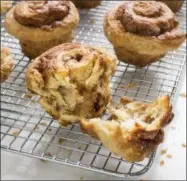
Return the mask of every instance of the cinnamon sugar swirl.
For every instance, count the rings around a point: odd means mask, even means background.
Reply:
[[[108,39],[113,45],[116,53],[118,57],[121,61],[141,67],[148,65],[158,60],[162,57],[169,51],[177,49],[184,41],[186,37],[186,33],[181,32],[178,26],[177,20],[174,14],[165,4],[161,2],[149,1],[132,1],[130,2],[126,2],[120,5],[116,8],[109,11],[105,17],[104,24],[104,30],[105,34]]]
[[[29,57],[33,58],[39,55],[49,49],[59,44],[72,41],[72,33],[73,29],[75,29],[78,24],[79,20],[79,15],[77,10],[73,3],[69,1],[62,0],[60,1],[24,1],[17,3],[15,7],[14,6],[6,16],[5,21],[5,26],[8,32],[12,35],[19,39],[23,52]]]
[[[27,86],[29,90],[41,96],[40,102],[44,109],[52,116],[63,126],[65,126],[74,122],[79,122],[81,117],[90,118],[101,116],[105,110],[106,106],[110,100],[110,95],[109,80],[112,73],[114,72],[116,64],[116,57],[104,51],[74,43],[75,44],[63,44],[49,50],[37,58],[29,65],[26,76]]]

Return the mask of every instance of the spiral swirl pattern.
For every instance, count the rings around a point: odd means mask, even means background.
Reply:
[[[58,21],[62,20],[68,15],[69,11],[69,2],[67,1],[62,0],[60,1],[25,1],[21,2],[15,6],[14,16],[17,21],[21,24],[27,26],[39,27],[47,25],[50,25],[56,21]]]
[[[173,13],[164,3],[151,1],[141,1],[137,2],[135,1],[131,1],[133,2],[124,3],[120,8],[122,13],[120,18],[125,30],[131,33],[135,33],[140,35],[149,36],[158,36],[166,32],[170,31],[178,25],[174,14]]]

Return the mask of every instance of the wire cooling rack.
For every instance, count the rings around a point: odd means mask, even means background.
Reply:
[[[39,97],[27,92],[25,81],[25,70],[30,60],[22,54],[20,48],[18,41],[9,35],[7,33],[3,26],[3,16],[1,22],[1,42],[2,46],[10,47],[16,63],[13,72],[7,81],[1,85],[1,149],[41,159],[48,160],[64,164],[69,165],[120,177],[132,177],[141,175],[149,170],[154,160],[155,152],[148,158],[141,162],[135,163],[131,163],[113,154],[98,141],[82,133],[78,124],[62,128],[43,110],[37,102]],[[168,53],[162,60],[151,65],[141,69],[119,62],[117,69],[111,80],[111,90],[114,100],[118,100],[122,96],[127,96],[137,100],[149,102],[156,98],[162,94],[168,94],[173,101],[180,81],[185,64],[186,50],[185,44],[176,51]],[[75,33],[74,42],[78,42],[90,45],[102,46],[112,51],[111,46],[103,34],[102,27],[103,17],[106,11],[116,5],[119,2],[111,1],[103,1],[101,6],[90,10],[81,10],[80,13],[81,20],[78,28]],[[182,9],[177,15],[182,29],[186,32],[186,5]]]

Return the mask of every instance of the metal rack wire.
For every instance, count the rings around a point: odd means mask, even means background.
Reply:
[[[1,45],[10,47],[16,63],[13,72],[7,81],[1,85],[1,149],[41,159],[48,160],[64,164],[87,169],[103,173],[120,177],[126,177],[130,178],[136,176],[141,175],[148,171],[154,160],[155,153],[148,158],[141,162],[135,163],[131,163],[111,153],[98,141],[82,133],[78,124],[62,128],[43,110],[37,102],[40,97],[28,93],[25,82],[25,72],[26,68],[29,63],[29,59],[22,54],[20,49],[19,42],[8,34],[3,27],[4,18],[2,16],[1,23]],[[117,69],[111,80],[111,90],[114,100],[118,100],[122,96],[127,96],[137,100],[149,102],[156,98],[162,94],[169,94],[172,100],[174,100],[180,81],[185,64],[186,56],[186,45],[184,45],[174,52],[170,52],[160,61],[141,69],[119,62]],[[112,51],[111,46],[105,37],[102,31],[102,25],[103,17],[106,11],[118,3],[114,1],[103,1],[101,6],[90,10],[80,10],[81,23],[75,33],[74,42],[78,42],[90,45],[102,46]],[[182,9],[177,15],[182,29],[186,31],[186,5]]]

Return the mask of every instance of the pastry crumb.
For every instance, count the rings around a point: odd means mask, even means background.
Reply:
[[[95,20],[91,18],[89,22],[91,23],[89,24],[94,24],[95,22]]]
[[[52,131],[52,128],[49,128],[48,131]]]
[[[49,151],[46,155],[47,156],[52,157],[52,155]]]
[[[18,131],[14,131],[12,134],[15,136],[18,136],[19,132]]]
[[[161,155],[163,155],[167,153],[167,149],[162,149],[161,151]]]
[[[172,158],[172,155],[171,154],[167,154],[166,157],[170,159]]]
[[[38,126],[37,125],[36,130],[39,130],[40,127]]]
[[[185,148],[186,146],[187,145],[183,143],[181,146]]]
[[[125,89],[130,89],[128,88],[132,89],[137,87],[138,86],[134,83],[129,83],[131,84],[123,85],[125,84],[120,85],[120,88]]]
[[[85,179],[81,176],[80,179],[81,180]]]
[[[58,141],[59,144],[63,144],[65,140],[62,138],[61,137]]]
[[[184,93],[180,93],[180,96],[186,98],[186,94]]]
[[[162,161],[164,160],[160,161],[160,166],[163,166],[164,165],[164,161]]]
[[[173,131],[174,130],[177,129],[173,126],[171,127]]]
[[[77,148],[80,150],[83,148],[80,146]]]
[[[46,125],[46,123],[42,122],[41,121],[40,125]]]
[[[34,95],[30,93],[26,93],[24,96],[24,98],[29,98],[30,100],[33,96]]]

